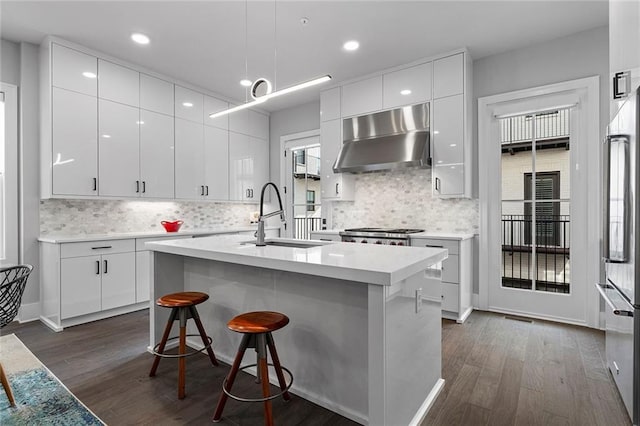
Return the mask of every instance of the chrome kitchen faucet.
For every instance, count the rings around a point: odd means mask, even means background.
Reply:
[[[256,246],[265,246],[265,219],[279,214],[283,223],[285,222],[285,214],[282,203],[280,194],[278,189],[276,185],[272,182],[267,182],[262,188],[261,192],[260,203],[260,213],[258,221],[258,228],[255,234],[256,238]],[[265,215],[263,212],[263,208],[265,190],[270,184],[275,190],[278,200],[279,206],[279,210],[269,213]]]

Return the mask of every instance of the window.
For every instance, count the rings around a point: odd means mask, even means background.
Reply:
[[[307,206],[306,211],[315,211],[315,191],[313,190],[307,190],[306,195]]]
[[[560,197],[560,171],[553,171],[549,172],[536,172],[535,192],[536,216],[536,244],[548,246],[552,245],[557,247],[560,243],[560,203],[557,201],[544,202],[539,200],[558,200]],[[531,203],[525,203],[524,209],[525,219],[525,244],[532,245],[531,224],[532,218]],[[524,173],[524,190],[525,200],[532,200],[531,194],[532,190],[532,173]]]

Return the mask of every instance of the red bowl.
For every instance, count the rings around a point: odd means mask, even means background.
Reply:
[[[180,228],[184,221],[180,220],[175,220],[177,221],[161,221],[162,226],[164,227],[167,232],[177,232]]]

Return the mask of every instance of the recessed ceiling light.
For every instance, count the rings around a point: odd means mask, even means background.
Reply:
[[[82,73],[83,76],[87,78],[92,78],[92,79],[97,77],[97,75],[95,73],[86,71]]]
[[[182,104],[183,106],[188,108],[193,107],[193,103],[189,102],[183,102]]]
[[[150,40],[149,37],[141,33],[134,33],[131,35],[131,39],[136,43],[144,45],[149,44]]]
[[[240,82],[241,85],[245,87],[250,87],[252,85],[252,81],[251,81],[247,79],[242,79]]]
[[[343,48],[348,51],[353,51],[358,49],[359,47],[359,42],[354,40],[352,40],[344,43]]]
[[[403,89],[405,90],[401,90],[400,93],[402,95],[408,95],[412,93],[412,91],[408,89]]]

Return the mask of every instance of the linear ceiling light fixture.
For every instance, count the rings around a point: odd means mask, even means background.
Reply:
[[[218,112],[210,114],[209,117],[213,119],[225,115],[263,103],[272,98],[280,96],[319,84],[329,81],[331,78],[330,74],[311,80],[273,92],[257,98],[255,100]]]
[[[332,77],[328,74],[321,77],[304,82],[279,90],[272,91],[273,87],[277,87],[277,0],[274,0],[274,85],[267,78],[258,78],[253,83],[248,78],[248,0],[245,0],[245,78],[240,82],[243,86],[247,87],[251,86],[250,91],[252,101],[248,101],[245,94],[245,103],[225,110],[209,114],[209,118],[213,119],[222,116],[263,103],[272,98],[280,96],[329,81]]]

